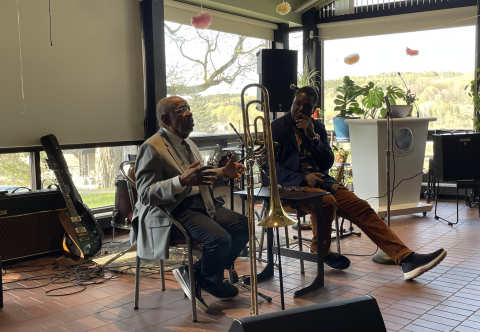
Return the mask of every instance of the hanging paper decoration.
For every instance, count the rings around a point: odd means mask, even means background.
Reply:
[[[407,47],[406,50],[407,55],[412,56],[416,56],[420,53],[419,52],[418,50],[413,50]]]
[[[191,23],[195,28],[200,29],[204,29],[208,28],[211,24],[212,23],[212,19],[211,14],[205,11],[201,11],[198,15],[191,17]]]
[[[291,11],[291,7],[289,3],[284,1],[276,7],[276,12],[281,15],[285,15]]]
[[[360,58],[360,57],[358,53],[354,53],[349,55],[344,58],[344,62],[349,65],[352,65],[358,62]]]

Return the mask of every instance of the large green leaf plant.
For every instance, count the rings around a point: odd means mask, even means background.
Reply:
[[[343,78],[343,85],[337,88],[336,90],[338,93],[334,101],[335,106],[334,111],[340,112],[336,117],[344,117],[351,116],[354,114],[362,114],[364,113],[356,99],[359,95],[361,88],[352,81],[348,75]]]
[[[384,90],[379,86],[375,86],[374,82],[369,82],[368,84],[359,90],[359,95],[362,96],[361,103],[364,108],[363,110],[364,118],[370,118],[374,119],[378,117],[383,118],[387,111],[385,103],[384,97],[387,96],[391,105],[396,105],[396,99],[404,98],[405,94],[401,88],[394,86],[389,86]]]

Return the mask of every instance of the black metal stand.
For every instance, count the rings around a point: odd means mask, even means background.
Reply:
[[[434,177],[435,189],[435,214],[434,218],[438,220],[439,219],[445,221],[450,226],[456,225],[459,221],[458,208],[459,201],[458,196],[458,189],[461,188],[465,189],[465,200],[467,197],[466,190],[469,188],[474,188],[473,195],[475,195],[475,189],[480,180],[463,180],[453,181],[456,185],[456,221],[457,222],[453,223],[437,215],[437,205],[439,200],[439,196],[440,180],[436,180]],[[480,203],[478,206],[479,215],[480,217]],[[468,205],[466,206],[472,207]]]
[[[246,285],[242,280],[241,282],[237,273],[232,266],[232,270],[230,271],[229,272],[229,281],[231,284],[235,284],[249,291],[251,291],[251,290],[250,286]],[[257,292],[257,295],[263,298],[268,302],[272,302],[272,298],[260,292]],[[244,275],[243,275],[239,277],[245,277]]]
[[[281,263],[280,244],[279,230],[278,228],[276,229],[277,233],[277,237],[278,263],[279,275],[280,283],[280,287],[281,305],[281,309],[284,310],[285,310],[284,298],[283,281],[283,277]]]
[[[392,129],[390,125],[390,121],[392,116],[392,112],[391,110],[390,103],[387,96],[385,96],[385,100],[387,107],[386,120],[387,118],[387,145],[386,158],[387,158],[386,162],[387,172],[386,171],[387,179],[387,224],[390,228],[390,215],[391,201],[390,182],[391,178],[390,173],[391,141],[390,143],[391,131]],[[378,252],[372,256],[372,261],[380,264],[389,265],[396,265],[395,261],[393,260],[387,255],[383,252]]]

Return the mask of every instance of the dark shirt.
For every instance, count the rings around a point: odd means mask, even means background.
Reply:
[[[310,140],[302,138],[302,134],[294,125],[294,131],[296,140],[300,155],[300,172],[305,174],[309,174],[317,172],[321,172],[320,168],[313,158],[312,159],[312,154],[311,150],[312,146]]]
[[[283,116],[273,121],[271,125],[273,141],[278,143],[274,149],[275,153],[276,170],[278,183],[284,186],[299,186],[304,185],[304,178],[306,174],[302,169],[301,151],[303,147],[299,147],[296,138],[294,128],[295,124],[289,112]],[[320,140],[311,142],[304,134],[299,131],[302,138],[302,144],[304,144],[305,150],[310,150],[309,160],[313,163],[312,168],[317,170],[325,175],[325,180],[329,182],[335,182],[332,178],[328,176],[328,171],[334,163],[334,155],[328,143],[328,138],[324,124],[317,120],[313,120],[315,133],[320,134]]]

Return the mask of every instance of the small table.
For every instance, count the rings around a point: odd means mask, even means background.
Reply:
[[[317,262],[317,275],[314,281],[309,285],[295,292],[293,297],[296,298],[304,295],[314,290],[324,286],[324,269],[323,244],[323,229],[322,225],[323,217],[323,196],[331,194],[330,193],[314,192],[304,192],[284,191],[279,193],[282,202],[295,208],[304,205],[311,204],[315,205],[317,213],[317,236],[320,240],[321,245],[317,246],[317,254],[315,254],[284,248],[280,248],[280,255],[312,262]],[[260,281],[273,277],[274,273],[274,268],[273,249],[278,250],[278,248],[273,246],[273,239],[274,237],[272,228],[267,228],[267,264],[263,271],[259,273],[257,279]],[[254,197],[261,198],[266,202],[268,208],[270,202],[270,188],[263,187],[254,190]],[[247,197],[247,190],[235,192],[234,194],[239,195],[245,201]]]

